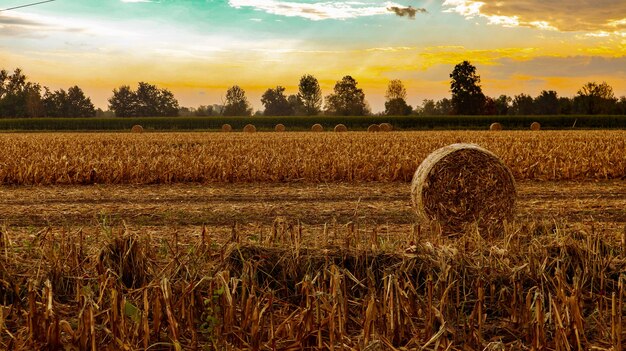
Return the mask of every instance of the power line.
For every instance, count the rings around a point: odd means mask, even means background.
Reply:
[[[0,12],[23,8],[37,5],[54,1],[57,1],[55,0],[48,0],[44,1],[41,1],[33,3],[22,5],[4,9],[0,9]]]

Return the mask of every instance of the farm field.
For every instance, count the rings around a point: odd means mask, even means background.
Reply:
[[[272,133],[242,134],[192,133],[0,134],[0,220],[0,300],[2,304],[0,343],[1,349],[198,349],[299,350],[303,349],[384,350],[623,350],[626,345],[626,273],[626,131],[567,131],[513,132]],[[496,153],[511,169],[517,181],[518,200],[514,217],[498,237],[482,237],[472,229],[460,236],[444,237],[431,224],[419,222],[410,202],[410,181],[419,163],[434,149],[456,142],[474,142]]]

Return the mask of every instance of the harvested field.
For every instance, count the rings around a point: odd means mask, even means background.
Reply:
[[[623,179],[626,175],[626,131],[546,131],[538,134],[528,131],[507,131],[495,133],[483,132],[406,132],[378,133],[353,132],[339,135],[334,133],[286,133],[250,135],[239,133],[187,133],[117,134],[113,133],[91,134],[0,134],[0,184],[12,185],[87,184],[135,184],[279,182],[357,182],[368,181],[391,182],[409,182],[421,161],[434,150],[451,143],[475,143],[495,153],[511,169],[516,180],[598,180]]]
[[[149,350],[299,350],[303,349],[354,350],[619,350],[625,339],[626,227],[625,132],[483,132],[302,133],[50,134],[0,134],[0,183],[0,349]],[[411,203],[411,179],[419,163],[436,148],[456,142],[474,142],[493,151],[511,168],[516,180],[517,196],[515,213],[499,234],[486,240],[475,226],[455,237],[441,236],[441,228],[419,220]]]

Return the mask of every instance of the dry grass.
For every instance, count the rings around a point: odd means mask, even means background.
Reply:
[[[323,132],[324,130],[323,126],[320,124],[314,124],[311,129],[311,131],[316,132]]]
[[[346,132],[348,131],[347,127],[343,124],[339,124],[334,127],[334,132]]]
[[[501,123],[495,122],[496,123],[492,123],[489,128],[490,131],[499,131],[503,130],[503,127]]]
[[[489,151],[472,144],[453,144],[434,151],[424,160],[415,173],[412,184],[412,198],[416,211],[425,223],[436,222],[445,233],[452,234],[459,233],[469,225],[476,225],[491,235],[495,232],[501,232],[503,222],[512,218],[516,197],[515,181],[509,169],[499,158]]]
[[[226,182],[350,182],[361,181],[410,182],[417,167],[432,151],[449,144],[460,142],[477,144],[495,153],[511,170],[516,180],[545,180],[620,179],[626,177],[626,131],[544,131],[539,134],[529,131],[506,131],[495,133],[477,132],[395,132],[391,134],[355,132],[343,133],[281,133],[245,135],[238,133],[150,133],[149,137],[127,133],[58,133],[0,134],[0,184],[11,185],[38,184],[152,184]]]
[[[318,239],[308,246],[301,238],[310,229],[298,222],[278,217],[272,226],[258,229],[255,236],[245,236],[235,224],[225,244],[215,243],[206,229],[187,239],[177,236],[139,237],[104,226],[100,235],[86,237],[81,230],[73,231],[44,229],[31,235],[18,236],[5,227],[1,232],[0,289],[2,320],[0,327],[0,348],[20,350],[45,349],[231,349],[254,350],[289,349],[362,349],[366,348],[444,350],[621,350],[624,339],[626,243],[596,232],[592,224],[584,230],[569,229],[566,223],[525,222],[509,224],[503,237],[486,242],[478,234],[470,232],[458,239],[447,239],[428,228],[414,227],[400,242],[387,242],[379,227],[360,227],[354,223],[336,224],[312,234]]]

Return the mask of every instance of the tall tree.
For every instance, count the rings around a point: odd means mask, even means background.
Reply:
[[[68,101],[67,106],[67,117],[91,117],[95,116],[95,110],[94,106],[91,101],[90,98],[86,97],[84,93],[81,88],[77,86],[73,86],[68,89],[67,96]]]
[[[326,110],[328,114],[346,116],[361,116],[369,114],[369,109],[365,99],[365,95],[361,88],[357,88],[357,81],[352,76],[346,76],[341,81],[336,82],[334,89],[334,93],[327,96],[326,99]]]
[[[278,86],[274,89],[270,88],[261,96],[261,101],[265,108],[264,115],[269,116],[288,116],[293,115],[294,111],[287,98],[284,93],[285,88],[281,86]]]
[[[509,112],[509,110],[512,100],[509,96],[505,95],[500,95],[495,101],[496,109],[496,113],[499,115],[507,115]]]
[[[322,92],[318,80],[313,76],[308,74],[301,77],[299,84],[299,89],[298,96],[302,103],[304,107],[304,113],[307,115],[316,115],[320,113],[322,104]]]
[[[226,101],[223,112],[223,115],[228,116],[250,116],[252,113],[252,109],[245,95],[245,91],[239,86],[235,85],[228,89],[226,95]]]
[[[108,100],[109,104],[109,109],[113,111],[117,117],[138,117],[138,106],[137,97],[133,90],[128,86],[125,85],[113,90],[113,96]]]
[[[386,94],[385,111],[385,115],[409,115],[412,111],[412,107],[406,103],[406,96],[407,94],[406,89],[401,81],[401,80],[394,79],[389,82]]]
[[[518,115],[530,115],[535,113],[535,109],[534,100],[531,96],[521,93],[523,94],[516,95],[513,99],[512,104],[510,110],[511,114]]]
[[[0,117],[37,117],[43,115],[43,107],[41,99],[41,87],[39,84],[27,81],[27,78],[19,68],[11,74],[5,70],[0,70]]]
[[[574,103],[579,113],[590,114],[590,115],[604,113],[611,113],[615,108],[617,101],[614,95],[612,87],[605,82],[598,84],[595,82],[588,82],[579,90],[575,98]]]
[[[482,114],[482,110],[485,105],[485,97],[480,86],[480,77],[477,73],[476,67],[472,65],[469,61],[465,61],[456,65],[453,71],[450,75],[451,81],[452,103],[456,114],[469,115],[473,115]]]
[[[555,115],[560,114],[560,106],[557,92],[552,90],[548,91],[544,90],[536,97],[534,101],[535,109],[535,113],[542,115]]]
[[[114,89],[113,95],[109,100],[109,108],[115,112],[116,116],[121,117],[171,117],[178,116],[179,110],[179,104],[172,92],[167,89],[160,89],[154,85],[139,81],[137,90],[133,91],[129,86],[122,86],[118,89]]]

